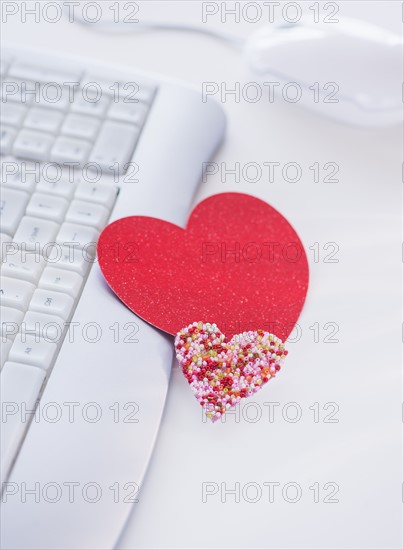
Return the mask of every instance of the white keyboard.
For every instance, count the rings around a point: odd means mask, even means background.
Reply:
[[[1,255],[1,366],[2,400],[7,403],[25,403],[27,410],[33,410],[55,362],[95,257],[95,246],[100,232],[107,223],[116,200],[119,178],[133,170],[130,163],[157,89],[154,84],[139,82],[109,83],[101,76],[79,70],[74,72],[32,65],[17,58],[2,59],[1,116],[1,190],[0,213]],[[4,472],[8,470],[16,454],[28,424],[11,415],[2,427],[1,464]]]
[[[225,118],[220,107],[213,102],[203,102],[199,91],[157,77],[139,76],[130,69],[41,50],[7,47],[2,44],[2,84],[1,116],[1,190],[0,219],[2,238],[1,297],[1,381],[2,417],[0,421],[2,492],[0,545],[3,549],[86,549],[115,547],[133,507],[123,498],[110,498],[112,487],[126,488],[141,485],[154,447],[164,407],[173,356],[173,341],[134,315],[110,292],[94,259],[94,244],[106,222],[133,215],[154,216],[184,227],[206,162],[210,160],[224,136]],[[73,505],[65,496],[51,505],[44,499],[24,499],[20,493],[11,495],[12,487],[47,487],[49,482],[63,488],[74,479],[83,488],[89,482],[97,484],[104,497],[95,503],[76,498]],[[101,413],[97,422],[87,422],[86,406],[93,403]],[[57,421],[48,420],[47,408],[63,411]],[[72,100],[63,82],[78,82]],[[74,404],[74,421],[66,414],[66,404]],[[138,411],[134,422],[125,420],[131,410]],[[98,101],[93,101],[96,89],[103,91]],[[90,330],[93,326],[99,331],[99,338]],[[127,99],[135,98],[140,101],[128,104]],[[80,92],[86,88],[86,101]]]

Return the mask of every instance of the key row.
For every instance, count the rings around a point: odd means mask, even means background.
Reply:
[[[35,192],[30,199],[26,193],[9,189],[3,189],[0,205],[0,231],[12,237],[15,242],[20,243],[24,242],[33,247],[38,243],[43,246],[49,242],[54,241],[59,229],[59,221],[65,220],[71,224],[79,224],[100,230],[105,226],[109,216],[109,210],[100,204],[93,204],[86,201],[74,200],[70,202],[60,197]],[[87,230],[86,235],[91,235]],[[59,236],[59,244],[62,236]]]
[[[100,126],[102,119],[106,118],[121,122],[142,126],[148,110],[144,104],[117,102],[112,104],[108,98],[106,101],[94,103],[83,100],[72,103],[69,113],[65,115],[70,103],[59,104],[60,109],[50,106],[34,106],[30,108],[23,104],[12,102],[2,102],[0,118],[1,124],[16,128],[22,125],[26,128],[56,134],[61,133],[94,141]]]
[[[150,104],[156,92],[156,84],[138,75],[111,75],[107,78],[96,73],[85,73],[76,67],[66,72],[56,68],[34,66],[21,61],[12,62],[3,58],[1,64],[1,74],[5,83],[11,86],[16,83],[24,85],[23,91],[27,90],[26,97],[28,102],[33,95],[28,92],[33,90],[34,84],[43,88],[64,88],[72,93],[83,90],[88,94],[100,93],[117,98]],[[16,90],[11,87],[6,87],[7,97],[11,99],[19,95],[15,92],[21,92],[21,88]]]
[[[37,288],[33,283],[20,279],[14,279],[3,276],[1,278],[1,289],[0,302],[1,306],[12,308],[25,312],[29,308],[38,311],[46,312],[41,306],[32,308],[31,300],[35,292],[49,292],[53,295],[57,295],[69,297],[74,300],[79,294],[84,280],[82,276],[75,272],[52,267],[46,267],[40,279]],[[52,303],[48,303],[43,305],[53,307]],[[68,316],[62,315],[63,319]]]
[[[36,284],[39,280],[43,271],[47,267],[53,267],[73,271],[85,278],[91,266],[94,262],[95,247],[95,243],[91,243],[83,249],[57,245],[53,246],[47,253],[47,259],[40,253],[7,252],[4,256],[1,268],[2,276],[19,279]]]
[[[69,308],[69,315],[64,319],[58,315],[40,312],[37,312],[36,309],[29,310],[25,313],[18,310],[1,306],[1,336],[3,340],[5,338],[14,339],[16,335],[21,333],[35,336],[39,339],[58,344],[63,340],[64,334],[68,326],[68,321],[71,310]],[[19,360],[11,355],[8,356],[13,360]],[[63,301],[59,298],[59,302]]]
[[[93,164],[95,169],[107,174],[122,174],[126,172],[141,131],[140,127],[123,123],[111,121],[106,121],[102,126],[94,145],[85,140],[61,136],[57,137],[47,133],[23,129],[17,134],[15,130],[7,126],[3,126],[1,132],[1,151],[3,155],[12,154],[17,157],[37,161],[48,161],[58,163],[74,163],[78,165]]]
[[[103,205],[107,208],[111,209],[115,201],[117,193],[117,187],[112,178],[104,177],[102,181],[93,183],[83,180],[82,174],[76,170],[74,175],[70,180],[68,172],[64,173],[60,169],[60,177],[52,177],[52,174],[46,174],[48,178],[42,175],[41,165],[28,160],[23,171],[20,161],[12,157],[6,157],[1,160],[1,186],[28,193],[32,193],[35,189],[42,193],[59,196],[68,200],[73,198]]]
[[[59,346],[61,345],[69,328],[69,324],[76,301],[71,297],[61,293],[38,289],[34,293],[29,306],[29,310],[25,313],[19,310],[4,306],[0,306],[1,320],[1,330],[0,339],[2,346],[1,369],[6,361],[13,361],[30,365],[46,370],[51,367]]]

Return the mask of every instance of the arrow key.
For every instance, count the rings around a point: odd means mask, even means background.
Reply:
[[[47,219],[58,222],[62,222],[68,207],[68,202],[63,198],[51,195],[39,193],[34,193],[27,207],[26,214],[30,216]]]
[[[25,312],[28,306],[35,289],[34,285],[26,281],[2,276],[0,282],[0,302],[1,306],[11,307]]]
[[[103,206],[85,201],[73,200],[67,213],[66,217],[66,221],[72,223],[91,226],[101,230],[104,228],[108,220],[109,214],[108,210]]]

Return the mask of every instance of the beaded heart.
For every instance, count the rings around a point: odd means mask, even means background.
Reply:
[[[230,408],[235,406],[244,398],[251,396],[263,387],[280,369],[283,361],[287,354],[282,341],[271,333],[261,330],[245,332],[235,335],[228,341],[216,324],[194,322],[177,333],[175,341],[176,356],[182,369],[182,371],[198,401],[204,409],[208,418],[215,422]]]

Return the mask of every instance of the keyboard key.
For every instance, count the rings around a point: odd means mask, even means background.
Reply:
[[[57,243],[64,246],[73,245],[81,249],[86,248],[87,253],[90,254],[92,249],[98,240],[99,231],[91,227],[65,222],[62,225],[59,233],[56,238]]]
[[[2,265],[2,276],[21,279],[36,284],[38,282],[45,265],[45,258],[39,253],[28,253],[20,250],[18,251],[13,251],[7,254]]]
[[[6,254],[7,249],[6,244],[8,245],[8,244],[12,242],[12,237],[4,233],[0,233],[0,263],[2,263]]]
[[[42,289],[37,289],[33,295],[28,310],[43,313],[47,313],[58,316],[65,321],[67,321],[72,311],[74,305],[74,301],[72,297],[66,294]]]
[[[65,199],[70,200],[74,193],[76,188],[76,184],[65,179],[61,178],[56,181],[50,181],[45,179],[41,179],[38,183],[37,187],[37,191],[42,193],[54,195]]]
[[[85,181],[87,181],[84,176],[82,168],[76,165],[71,165],[68,167],[62,165],[62,172],[61,179],[71,184],[76,186]],[[97,177],[99,180],[99,176],[95,176],[93,171],[91,171],[91,167],[88,169],[90,170],[89,177]],[[86,178],[88,178],[86,170]]]
[[[83,277],[76,272],[58,268],[47,267],[44,271],[38,285],[39,289],[62,292],[67,294],[74,298],[78,297],[83,284]]]
[[[39,84],[28,80],[24,80],[8,77],[2,82],[0,94],[2,104],[11,103],[28,107],[38,97],[39,91]]]
[[[55,268],[59,270],[70,270],[75,272],[84,278],[87,274],[94,261],[93,257],[95,252],[95,247],[93,246],[87,251],[75,247],[55,246],[47,261],[47,265],[52,268]]]
[[[63,114],[58,111],[35,107],[30,109],[24,121],[24,127],[38,131],[47,132],[53,134],[57,133],[62,123],[63,119]]]
[[[93,117],[82,115],[69,114],[66,118],[62,127],[61,132],[63,134],[87,140],[94,141],[98,132],[101,123],[99,119]]]
[[[8,338],[2,338],[4,337],[0,338],[0,368],[1,370],[8,359],[9,352],[13,343],[13,340]]]
[[[8,235],[13,236],[25,212],[29,197],[25,192],[11,190],[13,189],[5,188],[1,190],[0,211],[0,226],[1,232],[5,233]]]
[[[19,330],[20,325],[22,320],[24,316],[24,312],[10,307],[0,306],[1,328],[1,333],[3,337],[12,338],[16,335]]]
[[[41,251],[42,249],[48,245],[54,242],[59,228],[59,225],[51,221],[32,217],[26,216],[21,220],[14,237],[15,242],[24,246],[26,250],[37,250],[38,246]]]
[[[15,190],[19,190],[31,193],[35,187],[37,179],[39,180],[39,174],[40,172],[38,163],[32,161],[18,160],[14,157],[8,156],[1,160],[1,185],[5,187],[9,187]]]
[[[63,337],[63,333],[66,326],[63,319],[57,316],[43,313],[38,313],[34,311],[28,311],[23,318],[21,325],[21,333],[24,333],[28,335],[35,335],[43,339],[48,342],[57,343],[61,341]]]
[[[135,146],[140,133],[139,127],[116,122],[107,121],[103,125],[93,150],[90,155],[89,162],[94,162],[107,172],[124,173],[127,168],[127,164],[132,158]]]
[[[2,125],[0,132],[0,151],[1,155],[5,155],[9,154],[12,148],[12,144],[17,134],[17,130],[13,128]]]
[[[114,177],[112,176],[107,177],[105,176],[101,178],[102,174],[97,174],[92,166],[88,166],[84,171],[77,163],[73,164],[58,164],[54,162],[52,163],[46,163],[43,167],[41,172],[43,176],[40,180],[42,179],[53,182],[61,181],[74,187],[75,191],[76,186],[82,183],[98,183],[99,181],[107,184],[114,183]]]
[[[13,154],[20,157],[25,157],[29,159],[42,161],[48,159],[50,150],[53,144],[54,139],[51,135],[43,133],[31,131],[32,130],[22,130],[18,135],[14,143],[13,150]]]
[[[91,144],[82,140],[64,137],[58,137],[51,151],[51,160],[58,163],[73,162],[84,164],[87,158],[91,148]]]
[[[53,195],[38,193],[34,193],[31,198],[26,210],[27,215],[52,220],[56,222],[63,220],[63,219],[68,207],[68,202],[63,198]]]
[[[9,125],[10,126],[19,127],[26,116],[27,110],[25,106],[14,103],[8,101],[1,103],[0,118],[1,124]]]
[[[25,312],[28,308],[29,303],[35,290],[35,286],[28,282],[22,280],[9,278],[7,277],[1,276],[0,283],[0,302],[1,306],[4,306],[17,309]]]
[[[62,87],[54,83],[50,82],[39,86],[37,97],[35,99],[35,106],[44,108],[46,109],[64,113],[69,110],[70,107],[74,98],[74,90],[72,93],[68,87]],[[73,94],[73,97],[70,95]]]
[[[121,101],[119,102],[113,102],[108,112],[108,118],[109,118],[123,122],[130,123],[134,124],[138,126],[142,126],[147,114],[147,108],[144,104],[140,103],[125,103]]]
[[[107,222],[109,216],[109,212],[104,206],[97,204],[92,204],[88,202],[73,200],[66,215],[66,222],[75,223],[95,227],[100,230],[104,228]]]
[[[82,74],[80,70],[70,71],[60,71],[59,67],[52,68],[48,66],[35,66],[30,63],[29,64],[22,62],[17,62],[11,65],[8,75],[8,77],[13,77],[23,79],[27,79],[35,82],[52,83],[56,83],[61,86],[67,83],[75,83],[80,81]]]
[[[93,203],[97,203],[103,205],[110,211],[114,205],[117,195],[118,188],[113,184],[105,184],[99,183],[93,184],[87,183],[83,183],[78,185],[75,195],[75,199],[81,200]]]
[[[2,473],[5,480],[28,426],[34,410],[44,382],[45,376],[45,372],[38,368],[17,363],[7,362],[1,372],[1,396],[2,406],[1,429],[1,465]]]
[[[46,371],[51,366],[57,350],[57,344],[48,340],[42,339],[37,336],[19,333],[16,337],[9,353],[9,360],[21,363],[32,365]]]
[[[90,93],[82,95],[81,91],[76,93],[74,100],[71,107],[71,111],[74,113],[78,113],[92,116],[101,118],[104,117],[112,99],[105,94],[100,95],[99,98]]]

